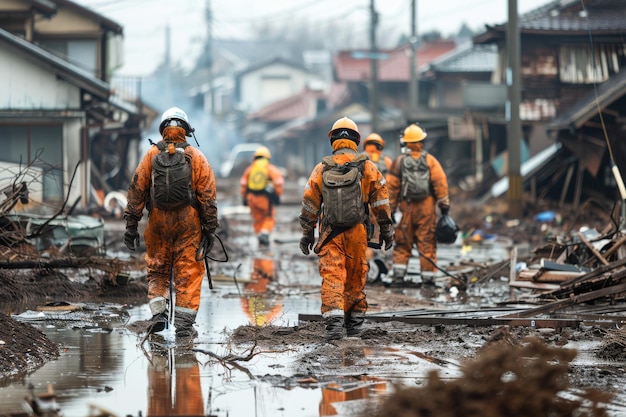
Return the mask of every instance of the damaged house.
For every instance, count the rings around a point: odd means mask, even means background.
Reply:
[[[157,115],[142,104],[137,94],[130,99],[115,92],[111,84],[112,71],[122,65],[123,28],[109,19],[71,1],[65,0],[7,0],[0,4],[0,98],[0,132],[4,150],[0,157],[0,190],[10,185],[10,181],[27,167],[31,173],[28,178],[23,178],[29,189],[29,211],[58,207],[64,203],[83,209],[91,205],[102,205],[104,194],[127,185],[126,164],[130,161],[141,131]],[[120,157],[130,153],[130,158]],[[16,209],[24,204],[18,202]]]
[[[3,149],[0,155],[0,242],[10,247],[26,238],[40,251],[53,247],[74,252],[86,248],[103,248],[103,220],[86,214],[95,211],[102,212],[106,193],[128,187],[128,164],[136,165],[140,132],[156,118],[156,113],[142,103],[136,91],[115,90],[112,85],[112,71],[121,66],[123,30],[120,25],[69,0],[8,0],[0,2],[0,127]]]
[[[624,34],[626,30],[626,10],[622,0],[564,0],[552,2],[520,17],[519,24],[521,43],[521,82],[522,86],[520,110],[525,143],[531,157],[539,155],[542,160],[525,170],[523,165],[524,187],[532,199],[548,198],[577,207],[582,201],[592,198],[613,201],[619,199],[614,173],[611,167],[615,165],[623,176],[626,169],[626,154],[621,138],[626,127],[626,84]],[[481,45],[496,44],[499,51],[499,65],[493,76],[494,84],[506,84],[506,24],[487,27],[485,32],[474,38],[474,43]],[[506,145],[506,126],[503,120],[491,119],[486,121],[488,126],[483,135],[485,141],[503,149]],[[483,123],[485,119],[477,119],[475,124]]]

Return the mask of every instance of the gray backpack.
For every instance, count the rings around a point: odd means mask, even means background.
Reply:
[[[171,155],[168,150],[168,143],[164,141],[160,141],[156,145],[160,152],[153,157],[150,193],[151,201],[151,207],[157,207],[160,209],[170,210],[177,209],[193,203],[193,194],[191,182],[192,176],[192,172],[190,158],[185,152],[185,148],[189,146],[186,142],[178,143],[174,143],[175,150]]]
[[[416,159],[408,155],[403,157],[401,163],[401,192],[400,196],[402,200],[415,201],[420,201],[431,195],[430,170],[426,158],[427,152],[422,150],[420,157]]]
[[[338,165],[332,160],[332,156],[328,156],[323,159],[324,168],[322,175],[323,184],[322,189],[322,220],[324,224],[337,228],[348,228],[360,223],[364,223],[368,217],[366,206],[363,202],[361,183],[362,173],[365,161],[369,158],[364,154],[359,154],[353,161]]]

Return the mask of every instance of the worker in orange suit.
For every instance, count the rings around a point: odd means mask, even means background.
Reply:
[[[444,214],[448,212],[450,207],[447,177],[439,161],[424,149],[423,141],[428,135],[418,124],[411,124],[405,130],[401,140],[406,144],[407,151],[395,159],[387,176],[387,179],[392,215],[398,208],[402,216],[400,222],[395,228],[392,271],[390,285],[395,286],[403,286],[409,260],[411,256],[412,248],[415,243],[420,256],[420,268],[423,283],[432,283],[437,259],[437,247],[435,235],[437,218],[436,207]]]
[[[321,293],[321,309],[328,340],[342,339],[345,335],[359,337],[367,308],[366,296],[364,289],[366,283],[367,263],[365,255],[368,237],[365,223],[369,216],[367,210],[371,209],[380,227],[381,241],[387,250],[394,244],[388,196],[385,180],[373,162],[368,160],[367,155],[357,154],[360,136],[356,123],[344,116],[334,123],[328,134],[333,152],[314,168],[304,188],[302,207],[299,218],[303,233],[300,243],[301,252],[307,256],[312,248],[319,258],[319,271],[322,278]],[[336,199],[328,182],[329,174],[340,175],[343,168],[349,168],[346,175],[352,175],[357,168],[360,176],[359,187],[342,188],[341,192],[352,193],[355,188],[360,195],[359,199],[350,197]],[[319,239],[316,245],[314,235],[319,219],[320,223]],[[337,219],[342,219],[345,223],[339,223]]]
[[[134,251],[139,245],[138,223],[142,217],[144,208],[148,209],[148,219],[144,234],[148,289],[148,304],[152,314],[149,332],[154,333],[165,329],[169,321],[170,287],[172,278],[175,292],[174,321],[177,337],[194,337],[197,333],[193,326],[199,308],[202,282],[205,272],[203,259],[197,260],[197,252],[203,240],[210,248],[218,224],[215,177],[209,162],[201,151],[186,143],[186,137],[192,136],[193,132],[185,112],[177,107],[172,107],[163,113],[159,129],[163,140],[150,147],[143,157],[133,175],[127,196],[128,201],[124,214],[126,225],[124,240],[129,250]],[[181,152],[190,166],[189,179],[178,183],[184,192],[176,208],[165,208],[155,200],[156,191],[153,183],[155,155],[162,155],[161,144],[174,153]]]
[[[385,140],[377,133],[372,133],[363,141],[363,149],[370,159],[377,167],[385,179],[393,161],[389,156],[381,154],[385,147]],[[366,257],[370,265],[376,255],[375,249],[379,249],[379,245],[377,244],[380,234],[378,225],[372,213],[370,215],[370,221],[373,232],[366,251]]]
[[[258,240],[259,245],[266,246],[270,244],[270,235],[275,225],[276,206],[280,203],[280,198],[283,194],[284,182],[283,176],[277,167],[270,163],[271,154],[268,148],[264,146],[260,146],[253,155],[253,161],[251,165],[247,167],[240,179],[240,191],[244,205],[247,205],[250,209],[253,224],[253,228]]]

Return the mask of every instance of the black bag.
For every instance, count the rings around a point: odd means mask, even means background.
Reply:
[[[439,219],[437,223],[436,228],[435,236],[438,243],[451,244],[455,242],[457,237],[457,234],[460,229],[451,216],[447,214],[443,214]]]

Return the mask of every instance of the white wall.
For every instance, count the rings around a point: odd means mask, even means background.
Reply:
[[[250,112],[255,111],[268,104],[288,97],[298,93],[306,86],[310,76],[304,71],[282,63],[278,62],[250,72],[243,75],[240,80],[240,103],[243,109]]]
[[[62,80],[58,79],[54,73],[29,60],[20,54],[12,52],[12,48],[0,47],[0,105],[1,110],[39,110],[78,109],[80,105],[80,89]]]

